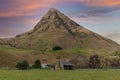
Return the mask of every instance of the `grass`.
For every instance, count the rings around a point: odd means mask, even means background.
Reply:
[[[112,55],[108,52],[107,51],[109,50],[104,49],[94,50],[88,49],[78,48],[75,48],[71,49],[65,49],[56,51],[50,50],[45,51],[45,53],[52,54],[63,54],[61,53],[65,54],[63,53],[77,54],[82,54],[88,56],[93,54],[97,54],[105,56],[110,56]],[[0,46],[0,53],[4,52],[17,53],[29,53],[27,54],[32,53],[41,53],[41,52],[37,50],[23,49],[19,49],[11,47],[5,46]],[[98,54],[98,52],[99,52],[99,53]]]
[[[23,53],[38,53],[40,51],[36,50],[24,49],[19,49],[11,47],[5,46],[0,46],[0,52],[12,52],[16,53],[14,52],[18,53],[16,52]],[[84,49],[66,49],[64,50],[59,50],[55,51],[51,50],[47,50],[46,53],[52,54],[53,53],[57,54],[62,53],[68,53],[79,54],[77,53],[82,54],[84,54],[82,53],[87,54],[87,51]]]
[[[0,46],[0,52],[6,52],[19,53],[34,53],[36,51],[32,50],[22,49],[13,48],[13,47],[4,46]]]
[[[67,53],[76,54],[80,54],[88,56],[95,54],[98,54],[102,56],[111,56],[111,55],[110,51],[109,53],[107,49],[93,49],[95,50],[88,49],[78,48],[74,48],[72,49],[65,49],[56,51],[50,50],[46,51],[46,53],[52,54],[56,53],[54,54],[64,53],[62,54]]]
[[[58,54],[61,53],[66,53],[79,54],[88,54],[87,51],[88,50],[82,49],[64,49],[63,50],[59,50],[53,51],[54,50],[49,50],[46,52],[51,54],[54,53]]]
[[[28,70],[24,71],[20,70],[22,71],[18,70],[0,70],[0,80],[120,80],[120,70],[81,70],[65,71],[60,71],[54,70],[56,71],[48,70]]]

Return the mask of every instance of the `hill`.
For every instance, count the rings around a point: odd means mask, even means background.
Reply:
[[[42,17],[42,18],[36,25],[33,30],[30,31],[16,36],[17,37],[12,38],[0,39],[0,66],[14,66],[18,60],[19,61],[25,59],[29,61],[31,65],[36,59],[42,59],[40,60],[44,63],[54,63],[58,60],[56,60],[56,56],[60,55],[67,59],[75,58],[78,54],[80,54],[88,56],[94,54],[98,54],[106,56],[113,56],[116,54],[112,54],[120,50],[120,45],[113,41],[100,35],[89,30],[83,27],[72,20],[59,11],[53,8],[49,10],[46,15]],[[62,48],[64,50],[55,51],[51,50],[56,46],[58,46]],[[37,53],[48,53],[46,54],[35,54]]]
[[[106,53],[110,53],[118,50],[119,48],[120,50],[120,45],[113,41],[104,37],[89,30],[83,27],[72,20],[66,16],[64,14],[53,8],[47,12],[47,13],[37,24],[34,28],[34,29],[28,32],[18,35],[14,38],[4,39],[0,39],[0,45],[6,45],[17,48],[22,49],[31,49],[35,50],[43,48],[43,47],[47,49],[45,50],[52,50],[53,47],[57,45],[58,46],[59,46],[65,50],[68,49],[68,50],[75,49],[83,49],[91,51],[91,53],[95,53],[99,51],[99,53],[103,52],[104,50]]]

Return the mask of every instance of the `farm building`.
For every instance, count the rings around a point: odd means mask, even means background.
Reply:
[[[69,70],[73,70],[74,69],[74,65],[69,62],[65,61],[60,61],[58,65],[56,65],[56,69]]]
[[[50,69],[55,70],[55,65],[53,64],[42,64],[42,66],[41,64],[42,68],[46,69]]]

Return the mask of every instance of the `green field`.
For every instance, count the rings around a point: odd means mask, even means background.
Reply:
[[[0,70],[0,80],[120,80],[120,70],[79,70],[67,71],[47,70],[24,70],[26,71],[18,70]]]

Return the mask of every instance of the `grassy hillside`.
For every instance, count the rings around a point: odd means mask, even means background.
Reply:
[[[89,49],[78,48],[80,49],[76,48],[72,48],[74,49],[67,49],[55,51],[51,50],[47,50],[46,53],[53,54],[54,53],[55,54],[59,54],[63,53],[64,55],[64,53],[75,54],[81,54],[86,56],[95,55],[93,54],[98,54],[102,56],[110,56],[114,54],[112,53],[111,53],[106,49],[95,49],[94,50],[92,49],[93,50]]]
[[[19,49],[11,47],[5,46],[0,46],[0,53],[4,52],[5,54],[6,52],[13,53],[34,53],[35,51],[36,50],[32,50],[28,49],[30,50],[26,49]]]
[[[98,54],[102,56],[109,57],[114,56],[114,54],[109,54],[111,53],[107,52],[109,50],[103,49],[95,50],[85,49],[81,48],[81,49],[76,48],[70,49],[66,49],[55,51],[51,50],[47,50],[43,55],[42,52],[41,52],[37,50],[23,49],[19,49],[5,46],[1,46],[0,49],[0,67],[15,67],[16,63],[22,60],[26,60],[29,61],[30,64],[34,64],[33,63],[36,59],[40,59],[42,63],[53,63],[53,64],[57,62],[57,61],[56,57],[59,56],[60,56],[64,59],[73,59],[75,58],[80,54],[85,56],[88,57],[91,55],[96,54]],[[115,56],[117,56],[116,54]]]
[[[28,70],[24,71],[20,70],[22,71],[18,70],[0,70],[0,80],[120,80],[120,78],[119,73],[120,75],[120,70],[78,70],[76,71],[77,70],[69,71],[59,71],[43,70]]]
[[[105,56],[109,56],[113,54],[110,54],[108,50],[106,49],[93,49],[95,50],[88,49],[78,48],[74,48],[72,49],[65,49],[56,51],[50,50],[46,50],[45,53],[48,54],[63,54],[61,53],[65,54],[63,53],[74,54],[80,54],[84,55],[89,56],[93,54],[99,54]],[[19,49],[11,47],[5,46],[0,46],[0,53],[16,53],[14,54],[18,53],[22,53],[20,54],[24,53],[26,54],[30,54],[43,53],[39,50],[25,49]]]

